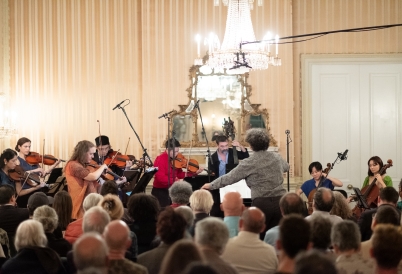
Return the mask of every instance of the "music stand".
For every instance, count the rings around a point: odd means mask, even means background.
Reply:
[[[62,176],[62,168],[54,168],[51,172],[46,183],[48,184],[52,184],[56,183],[57,179],[61,176]]]
[[[129,196],[131,196],[137,193],[144,193],[147,186],[149,182],[150,182],[154,175],[158,170],[157,168],[153,168],[153,169],[149,171],[145,171],[145,172],[139,180],[138,183],[137,183]]]
[[[363,196],[364,196],[361,192],[359,188],[355,188],[355,186],[353,189],[357,198],[358,198],[358,203],[359,207],[364,207],[362,208],[368,209],[370,208],[367,204]]]

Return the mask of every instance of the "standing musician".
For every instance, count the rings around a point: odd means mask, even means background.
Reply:
[[[169,206],[171,203],[168,190],[171,185],[175,182],[188,176],[194,175],[194,173],[189,172],[185,172],[180,168],[173,168],[172,163],[172,158],[178,154],[180,149],[180,144],[175,138],[167,140],[165,144],[166,150],[155,158],[154,167],[158,167],[158,171],[155,173],[152,191],[151,194],[157,198],[159,202],[161,208]],[[204,170],[202,168],[197,170],[195,174],[198,174]],[[169,179],[169,175],[170,177],[170,182]]]
[[[93,167],[88,165],[93,158],[96,151],[96,147],[92,142],[85,140],[81,141],[75,146],[73,154],[65,167],[65,174],[68,186],[68,192],[70,193],[73,203],[72,219],[77,219],[82,217],[84,212],[82,205],[83,201],[88,194],[97,192],[98,179],[107,168],[107,164],[103,164],[99,167]],[[126,181],[125,176],[123,178],[116,181],[118,185]]]
[[[393,186],[392,180],[385,172],[382,176],[379,172],[382,168],[384,166],[383,162],[380,157],[376,156],[372,156],[368,161],[368,175],[365,179],[362,188],[363,188],[371,184],[371,182],[375,179],[377,179],[376,184],[379,188],[380,190],[386,187],[387,186]]]
[[[223,135],[214,135],[214,139],[217,145],[217,150],[211,156],[212,162],[209,162],[209,170],[215,173],[216,178],[220,177],[226,174],[226,164],[234,164],[233,149],[228,147],[228,138]],[[223,213],[220,209],[220,196],[219,189],[211,190],[212,197],[213,195],[214,203],[211,212],[211,216],[220,217],[224,218]],[[249,157],[249,154],[246,148],[245,148],[237,141],[233,139],[232,145],[240,148],[241,151],[237,151],[238,159],[241,160]]]
[[[333,177],[327,176],[327,174],[323,173],[322,168],[322,166],[320,162],[312,162],[309,166],[309,172],[310,174],[313,178],[304,182],[302,186],[296,192],[299,196],[303,193],[308,197],[311,191],[315,189],[321,184],[321,187],[330,188],[328,189],[334,190],[335,186],[339,187],[343,187],[343,183],[338,179]]]
[[[9,148],[9,149],[4,150],[0,157],[0,185],[7,184],[13,186],[16,190],[19,197],[29,194],[44,187],[45,183],[44,184],[43,179],[40,184],[38,184],[34,187],[27,188],[23,188],[22,185],[24,181],[16,181],[10,178],[9,171],[15,169],[18,164],[19,166],[19,160],[15,151]]]
[[[95,138],[96,147],[96,151],[94,155],[94,160],[97,164],[102,165],[110,152],[114,152],[110,144],[108,136],[102,135],[99,136]],[[133,165],[133,161],[126,161],[126,167],[122,169],[120,168],[116,165],[111,165],[110,168],[113,172],[122,177],[124,170],[128,170]]]

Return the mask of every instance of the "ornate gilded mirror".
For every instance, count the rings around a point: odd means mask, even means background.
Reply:
[[[202,147],[206,146],[206,139],[202,132],[202,128],[197,108],[192,109],[195,103],[198,99],[205,130],[210,146],[216,146],[211,137],[217,132],[222,132],[222,126],[225,120],[229,118],[234,121],[234,125],[236,129],[236,139],[245,145],[245,132],[250,128],[265,128],[269,133],[269,115],[266,109],[259,110],[260,104],[250,104],[251,87],[247,82],[249,74],[230,75],[223,71],[215,71],[205,66],[193,65],[189,71],[189,76],[191,83],[187,89],[188,105],[179,105],[179,110],[171,113],[171,127],[175,138],[179,140],[182,147],[188,147],[192,144],[193,147]],[[270,146],[277,147],[277,143],[270,133],[271,142]]]

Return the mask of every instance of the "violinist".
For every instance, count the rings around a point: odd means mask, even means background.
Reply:
[[[377,178],[376,183],[380,190],[386,187],[387,186],[393,186],[392,180],[385,172],[382,176],[379,172],[384,166],[383,162],[380,157],[376,156],[374,156],[369,159],[368,164],[368,175],[365,179],[362,188],[366,187],[366,186],[370,185],[373,180]]]
[[[327,176],[327,174],[323,173],[322,168],[322,166],[320,162],[312,162],[309,166],[309,172],[310,174],[313,178],[303,183],[303,185],[295,192],[300,196],[303,192],[308,198],[310,193],[310,192],[315,189],[321,184],[321,187],[330,188],[328,189],[334,190],[335,186],[339,187],[343,187],[343,183],[338,179],[333,177]]]
[[[95,154],[94,155],[94,161],[100,165],[102,165],[108,156],[113,150],[110,144],[109,139],[106,135],[101,135],[95,138],[96,148],[97,149]],[[125,168],[120,168],[116,165],[111,165],[110,167],[113,172],[122,177],[124,170],[129,170],[133,163],[132,161],[126,161],[126,165]]]
[[[82,205],[85,198],[88,194],[97,192],[98,182],[99,177],[103,174],[104,170],[107,170],[107,165],[104,164],[97,168],[90,166],[89,165],[93,158],[96,151],[96,147],[92,142],[85,140],[78,142],[74,149],[73,154],[65,167],[65,174],[68,186],[68,190],[71,196],[73,203],[72,219],[78,219],[82,217],[84,212]],[[117,185],[125,182],[125,177],[116,181]]]
[[[181,168],[173,168],[171,159],[173,159],[179,152],[180,148],[180,144],[175,138],[169,140],[165,142],[166,151],[157,156],[154,163],[154,167],[158,167],[158,170],[155,174],[152,191],[151,194],[156,197],[159,201],[161,208],[168,206],[171,204],[168,191],[169,187],[175,182],[188,176],[192,176],[199,173],[203,171],[203,168],[199,169],[194,173],[189,172],[185,173]],[[169,178],[168,173],[170,176],[170,181]]]
[[[11,149],[7,149],[3,151],[0,157],[0,174],[1,184],[7,184],[13,186],[16,190],[17,196],[24,196],[42,188],[45,186],[45,183],[42,181],[34,187],[31,187],[27,189],[22,187],[23,181],[18,181],[11,179],[10,175],[10,171],[15,169],[19,164],[19,160],[15,151]]]

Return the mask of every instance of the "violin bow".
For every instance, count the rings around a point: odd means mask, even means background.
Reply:
[[[101,121],[97,120],[98,124],[99,142],[101,148],[102,146],[101,135],[100,126],[100,122]],[[99,159],[103,160],[101,161],[103,165],[104,156],[103,158],[103,154],[101,157],[100,155],[100,151],[98,151],[98,155]]]
[[[117,150],[117,154],[116,152],[115,154],[112,158],[112,159],[107,167],[109,168],[109,167],[112,163],[114,159],[115,159],[118,154],[120,150],[121,149]]]
[[[189,162],[190,159],[192,147],[192,144],[193,140],[191,140],[189,154],[188,155],[188,159],[186,167],[187,172],[188,170],[189,163],[190,161]]]
[[[127,155],[127,152],[130,140],[130,136],[128,139],[128,141],[125,152],[124,154]]]

